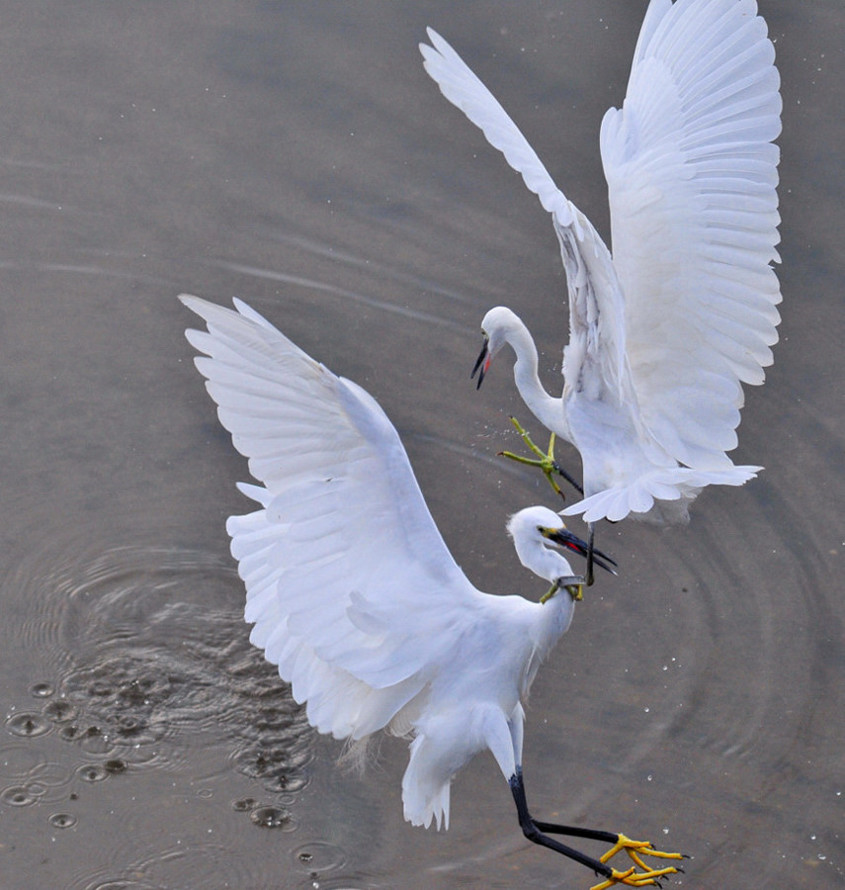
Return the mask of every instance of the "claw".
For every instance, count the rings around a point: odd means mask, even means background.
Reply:
[[[553,490],[565,500],[565,495],[553,477],[556,474],[563,477],[579,491],[583,494],[583,488],[554,460],[555,433],[551,434],[548,451],[544,452],[535,444],[528,433],[514,417],[509,417],[510,421],[526,445],[537,457],[534,459],[521,456],[508,451],[498,452],[499,456],[503,456],[521,463],[540,468]]]
[[[605,890],[618,884],[634,887],[643,887],[650,886],[663,887],[658,878],[675,873],[676,869],[672,867],[638,873],[633,866],[623,873],[613,868],[611,877],[589,889],[591,890]]]
[[[570,595],[574,601],[583,601],[583,586],[586,580],[581,576],[566,576],[557,579],[546,593],[539,600],[540,604],[544,604],[556,594],[561,589],[565,589]]]
[[[605,890],[617,884],[635,887],[656,886],[660,887],[659,879],[678,872],[683,872],[683,869],[673,866],[656,869],[650,868],[643,860],[643,855],[661,859],[679,860],[690,857],[680,853],[670,853],[656,850],[649,841],[635,841],[621,834],[612,848],[599,858],[604,864],[623,849],[635,864],[626,871],[619,871],[614,868],[611,877],[594,886],[590,890]],[[638,873],[637,868],[643,869]]]

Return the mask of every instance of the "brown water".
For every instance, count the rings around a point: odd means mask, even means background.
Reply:
[[[2,514],[0,521],[0,887],[25,888],[586,888],[593,882],[584,869],[525,843],[517,828],[509,793],[491,758],[481,756],[456,780],[450,832],[416,830],[402,822],[399,783],[407,756],[405,742],[388,741],[363,780],[336,770],[337,743],[317,737],[248,639],[241,615],[243,593],[228,556],[224,517],[247,506],[233,486],[247,471],[217,423],[181,332],[193,320],[174,298],[185,289],[220,302],[242,295],[321,361],[370,389],[403,434],[433,514],[463,567],[484,590],[541,592],[517,563],[502,528],[507,513],[549,497],[537,478],[492,457],[512,441],[507,412],[526,418],[504,366],[477,395],[468,379],[484,310],[501,301],[516,307],[537,336],[549,385],[554,386],[566,322],[562,274],[550,221],[521,182],[424,75],[416,45],[430,23],[452,40],[516,118],[567,194],[607,231],[596,133],[605,108],[620,101],[645,1],[306,3],[238,2],[102,3],[35,0],[3,4],[0,19],[0,353],[3,357]],[[763,1],[777,46],[785,100],[782,174],[783,338],[765,387],[749,392],[736,460],[767,467],[752,485],[704,492],[688,528],[662,532],[630,522],[600,532],[623,571],[593,588],[534,688],[526,736],[526,779],[536,815],[626,832],[695,855],[678,887],[819,888],[845,885],[843,738],[843,506],[841,82],[844,10],[839,2]]]

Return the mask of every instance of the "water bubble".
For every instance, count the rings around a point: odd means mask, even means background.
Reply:
[[[54,687],[49,682],[35,682],[30,688],[30,693],[37,698],[46,698],[52,696],[54,693]]]

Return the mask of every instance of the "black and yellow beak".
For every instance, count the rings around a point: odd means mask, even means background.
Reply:
[[[555,529],[549,528],[540,528],[540,532],[545,538],[554,543],[585,558],[589,556],[589,544],[584,541],[564,528]],[[615,568],[617,564],[615,560],[598,549],[593,548],[593,562],[610,573],[616,575]]]

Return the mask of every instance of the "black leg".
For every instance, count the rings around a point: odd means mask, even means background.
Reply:
[[[587,567],[585,577],[585,582],[587,586],[591,586],[594,582],[594,576],[593,572],[594,566],[594,537],[595,523],[591,522],[589,524],[589,540],[587,558]]]
[[[562,477],[568,482],[583,496],[583,488],[567,471],[562,468],[556,460],[552,462],[552,467],[553,471]]]
[[[589,868],[606,880],[595,886],[592,890],[605,890],[615,884],[623,884],[636,887],[661,886],[659,880],[677,872],[683,872],[682,868],[668,864],[660,868],[653,868],[644,861],[643,856],[660,859],[677,860],[688,858],[685,854],[663,852],[655,849],[648,841],[635,841],[623,835],[605,831],[535,821],[528,811],[521,767],[517,767],[516,773],[510,778],[509,783],[516,804],[520,825],[526,838],[537,844],[553,850]],[[551,838],[548,834],[557,834],[599,841],[610,844],[611,848],[598,860]],[[617,871],[607,863],[620,851],[625,851],[634,864],[624,871]]]
[[[618,835],[608,832],[553,824],[535,821],[528,811],[521,768],[517,768],[516,773],[510,778],[509,783],[517,809],[520,826],[526,838],[534,843],[551,849],[587,867],[608,880],[613,876],[613,868],[592,857],[586,855],[547,836],[548,833],[565,835],[597,840],[613,844],[617,843]]]

